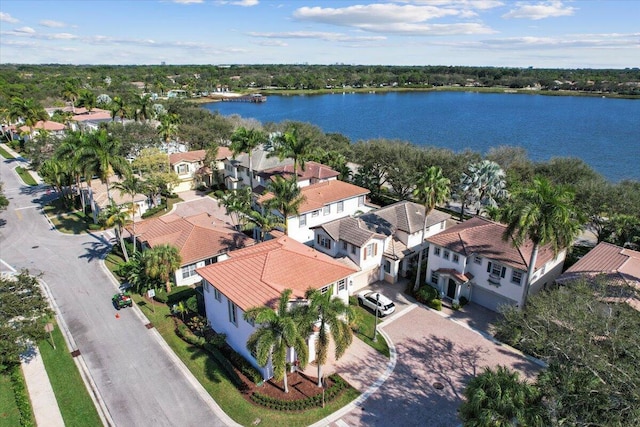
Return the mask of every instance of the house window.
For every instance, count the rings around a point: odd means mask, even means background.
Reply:
[[[351,252],[352,254],[356,254],[356,246],[352,244],[351,247]]]
[[[181,268],[182,274],[182,278],[185,279],[189,277],[194,276],[197,274],[195,270],[196,268],[196,264],[192,264]]]
[[[431,283],[435,285],[438,285],[439,279],[439,273],[435,272],[437,271],[432,271],[431,278]]]
[[[482,263],[482,258],[480,256],[476,255],[475,257],[474,255],[474,263],[477,264],[481,265]]]
[[[311,215],[313,217],[318,217],[319,215],[319,210],[316,210],[312,212]]]
[[[504,278],[506,273],[506,267],[494,262],[488,262],[487,272],[489,273],[489,277],[488,282],[497,285],[501,284],[500,283],[500,278]]]
[[[347,251],[348,247],[348,243],[345,241],[342,242],[342,247],[344,251]]]
[[[511,281],[516,284],[520,285],[522,281],[522,272],[514,270],[513,269]]]
[[[318,245],[328,249],[331,249],[331,240],[327,237],[319,235],[318,235],[316,240],[317,240]]]
[[[210,287],[209,283],[205,280],[203,280],[203,288],[205,292],[209,293],[210,291]]]
[[[459,255],[457,254],[453,254],[452,261],[455,263],[459,263]]]
[[[246,322],[252,326],[253,327],[255,327],[255,320],[252,318],[248,318],[250,319],[246,319]],[[252,354],[253,356],[253,353]]]
[[[323,215],[325,215],[325,216],[330,214],[331,208],[330,210],[330,205],[327,205],[323,207]]]
[[[340,213],[344,211],[344,201],[341,201],[337,202],[337,212]]]
[[[230,323],[231,323],[237,326],[237,307],[232,301],[228,300],[228,311],[229,319]]]
[[[221,294],[219,290],[218,289],[214,287],[214,296],[217,301],[221,301]]]
[[[338,281],[338,290],[341,291],[345,290],[346,288],[346,279],[341,279],[343,280]]]
[[[304,226],[306,226],[307,222],[307,218],[306,214],[302,214],[301,216],[300,214],[299,224],[301,227]]]
[[[434,247],[434,255],[436,256],[440,256],[441,250],[441,248],[439,247]]]
[[[320,292],[322,293],[320,294],[326,294],[328,292],[329,288],[329,286],[327,286],[322,288],[321,288]]]
[[[444,221],[440,223],[440,228],[442,231],[445,227],[445,223]]]
[[[377,255],[377,244],[375,243],[371,243],[366,246],[364,255],[364,259],[366,259],[369,257]]]
[[[384,267],[384,269],[385,273],[390,274],[391,270],[391,262],[389,260],[385,260]]]
[[[443,258],[447,260],[449,259],[450,253],[448,250],[445,250],[443,253]]]
[[[188,173],[189,170],[189,166],[185,164],[181,164],[176,167],[178,175],[179,174],[184,174]]]
[[[363,196],[359,196],[358,199],[358,205],[359,207],[364,206],[365,197]]]

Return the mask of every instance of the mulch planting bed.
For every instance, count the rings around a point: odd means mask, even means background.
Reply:
[[[288,401],[301,400],[321,394],[323,389],[317,386],[317,378],[308,376],[302,373],[295,372],[287,374],[289,393],[284,393],[284,381],[276,381],[272,379],[263,383],[260,387],[247,380],[248,384],[248,389],[246,392],[247,399],[254,392],[270,397]],[[329,378],[325,378],[326,389],[335,383]]]

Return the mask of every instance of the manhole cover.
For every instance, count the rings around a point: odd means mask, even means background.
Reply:
[[[438,390],[440,390],[444,389],[444,384],[443,384],[440,382],[434,382],[433,385],[434,388]]]
[[[75,350],[71,352],[72,357],[75,357],[73,358],[80,356],[80,350]]]

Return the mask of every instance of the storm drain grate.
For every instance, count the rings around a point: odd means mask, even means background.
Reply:
[[[80,350],[75,350],[70,353],[72,357],[75,357],[73,358],[80,356]]]

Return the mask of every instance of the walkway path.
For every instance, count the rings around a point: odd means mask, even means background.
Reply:
[[[44,364],[36,346],[27,356],[26,354],[22,359],[22,369],[27,387],[31,400],[32,407],[36,421],[37,426],[58,427],[62,427],[65,425],[55,396],[48,377]]]

